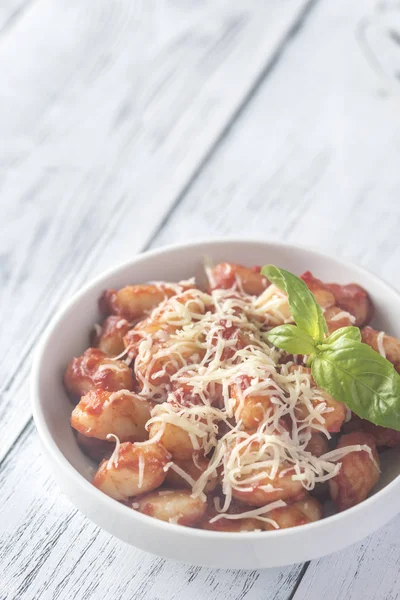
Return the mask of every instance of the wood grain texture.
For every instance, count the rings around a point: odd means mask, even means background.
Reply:
[[[386,600],[394,600],[400,598],[399,570],[400,566],[400,547],[399,543],[400,527],[400,516],[391,521],[377,533],[369,537],[361,543],[350,547],[343,551],[317,561],[313,561],[307,570],[292,600],[317,600],[324,598],[331,600],[357,600],[361,599]]]
[[[369,10],[365,2],[340,0],[334,3],[319,3],[309,18],[306,31],[289,46],[277,69],[272,72],[246,112],[236,124],[213,159],[169,221],[153,245],[162,245],[172,240],[184,240],[189,226],[193,238],[242,235],[303,244],[352,260],[371,269],[394,285],[398,285],[400,206],[398,195],[400,176],[398,157],[400,142],[400,116],[397,97],[391,95],[369,66],[355,39],[355,26]]]
[[[0,194],[5,201],[0,228],[0,307],[8,316],[0,322],[0,340],[5,353],[0,368],[1,389],[0,416],[4,433],[0,453],[1,460],[30,418],[26,384],[32,348],[56,307],[90,276],[144,248],[244,102],[267,65],[307,6],[306,0],[287,0],[275,9],[273,1],[252,0],[244,6],[239,0],[227,3],[223,0],[185,3],[165,2],[98,1],[89,4],[74,0],[41,0],[24,13],[0,45],[0,68],[7,79],[0,100],[0,131],[3,142],[0,151]]]
[[[61,495],[43,463],[33,425],[29,425],[4,462],[0,475],[0,561],[1,565],[0,600],[23,600],[27,599],[54,600],[88,599],[137,600],[201,600],[207,598],[226,600],[286,600],[294,586],[301,566],[271,571],[228,571],[199,568],[164,560],[132,548],[99,529],[75,509],[65,497]]]

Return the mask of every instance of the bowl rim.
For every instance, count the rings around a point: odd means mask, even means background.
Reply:
[[[76,291],[70,298],[61,304],[42,334],[33,356],[30,381],[31,408],[34,421],[43,449],[57,463],[58,467],[73,479],[82,492],[93,499],[93,503],[100,502],[107,508],[118,513],[123,517],[134,521],[138,518],[145,525],[187,537],[232,540],[256,540],[280,538],[290,538],[301,532],[308,532],[329,527],[339,521],[351,521],[351,518],[376,502],[384,502],[384,498],[390,494],[394,488],[400,486],[400,474],[380,490],[357,505],[346,510],[298,527],[268,531],[232,532],[215,531],[183,526],[162,521],[138,512],[108,496],[94,486],[69,462],[58,446],[47,425],[46,418],[40,404],[40,374],[45,367],[42,363],[43,355],[54,329],[79,300],[105,280],[123,270],[150,258],[154,258],[170,251],[177,251],[209,245],[222,247],[232,243],[245,246],[251,244],[292,251],[300,250],[308,252],[324,260],[328,260],[336,264],[339,268],[350,267],[354,272],[372,279],[374,283],[385,287],[397,296],[400,306],[400,292],[374,273],[353,263],[300,244],[287,244],[283,242],[260,239],[248,239],[227,236],[223,238],[201,239],[189,242],[168,245],[139,253],[129,260],[121,262],[98,275]]]

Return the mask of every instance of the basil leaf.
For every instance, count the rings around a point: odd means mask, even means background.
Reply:
[[[335,331],[328,337],[324,340],[323,344],[334,344],[341,340],[351,340],[361,342],[361,333],[359,327],[350,326],[342,327]]]
[[[305,354],[307,355],[315,353],[317,350],[313,338],[306,332],[295,325],[285,324],[276,327],[266,333],[266,337],[274,346],[293,354]]]
[[[322,349],[318,355],[313,358],[312,365],[312,374],[318,386],[325,390],[337,400],[344,403],[359,416],[376,424],[394,429],[400,430],[400,377],[393,365],[370,347],[358,341],[346,340],[340,340],[337,344]]]
[[[272,265],[263,266],[261,273],[275,285],[288,295],[289,306],[295,323],[317,341],[321,342],[324,338],[324,334],[327,333],[327,325],[321,309],[312,293],[301,279],[284,269],[280,269]]]

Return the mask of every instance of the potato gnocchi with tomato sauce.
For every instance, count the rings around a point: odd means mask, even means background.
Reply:
[[[73,405],[71,423],[81,450],[98,464],[92,483],[102,492],[138,512],[177,525],[227,532],[269,531],[303,525],[323,518],[323,504],[331,499],[340,512],[359,503],[371,493],[379,478],[379,450],[400,444],[400,433],[365,421],[350,412],[345,405],[318,388],[304,357],[291,355],[272,346],[265,335],[273,326],[293,322],[287,295],[263,277],[260,269],[225,262],[206,268],[208,285],[202,289],[194,279],[177,283],[157,282],[130,284],[120,290],[105,290],[98,302],[104,321],[95,325],[90,336],[91,347],[70,362],[65,371],[64,384]],[[360,327],[363,340],[400,369],[400,341],[369,326],[374,310],[367,292],[356,284],[326,284],[307,271],[301,276],[325,314],[329,333],[348,325]]]

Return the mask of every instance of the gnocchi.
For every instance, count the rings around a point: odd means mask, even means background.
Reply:
[[[199,481],[200,476],[204,474],[210,465],[210,461],[199,453],[192,452],[191,458],[185,459],[175,458],[174,461],[175,465],[179,468],[179,472],[169,468],[166,476],[165,483],[173,488],[186,487],[192,487],[188,480],[178,473],[183,471],[186,474],[195,482]],[[213,471],[207,477],[204,488],[204,492],[208,493],[215,489],[218,483],[218,475],[216,471]]]
[[[161,434],[159,438],[161,442],[173,458],[179,459],[190,460],[192,457],[194,450],[193,443],[187,431],[175,424],[158,422],[153,422],[149,427],[149,438],[151,439]]]
[[[327,309],[333,307],[336,301],[333,292],[320,280],[314,277],[310,271],[307,271],[301,275],[301,279],[305,282],[307,286],[314,295],[317,302],[323,309]]]
[[[379,477],[379,459],[373,437],[361,431],[342,435],[340,439],[337,447],[340,448],[361,446],[366,448],[366,450],[350,452],[341,459],[341,467],[338,474],[329,481],[329,486],[331,497],[341,511],[353,506],[364,500],[378,481]]]
[[[101,327],[98,325],[94,330],[92,338],[92,345],[100,350],[109,356],[114,357],[123,353],[125,349],[124,338],[130,329],[130,324],[127,320],[115,315],[111,315],[105,319]]]
[[[99,301],[100,308],[104,314],[108,315],[110,314],[119,316],[130,321],[143,317],[156,307],[164,300],[176,294],[177,290],[182,291],[183,287],[176,284],[172,285],[162,283],[160,284],[149,284],[129,285],[119,290],[105,290]]]
[[[346,424],[345,429],[346,433],[355,432],[353,431],[365,432],[371,436],[377,448],[392,448],[400,446],[400,431],[376,425],[368,421],[359,418],[353,419],[350,422]]]
[[[309,402],[316,411],[316,415],[310,424],[313,430],[317,429],[322,423],[328,433],[339,432],[345,420],[347,411],[346,406],[342,403],[337,401],[327,393],[321,390],[317,390],[316,385],[312,377],[311,369],[300,365],[293,365],[288,368],[290,373],[300,373],[307,376],[310,382],[311,387],[316,389],[313,396]],[[310,414],[310,406],[301,404],[295,407],[295,412],[298,419],[303,420],[307,418]]]
[[[371,321],[374,312],[373,305],[366,290],[356,284],[338,285],[340,284],[327,284],[328,289],[332,292],[335,298],[335,303],[338,307],[354,316],[356,326],[361,327],[366,325]]]
[[[261,467],[253,470],[254,480],[250,485],[239,488],[233,488],[232,493],[233,497],[251,506],[258,506],[260,507],[278,500],[288,500],[292,502],[300,498],[305,495],[305,490],[301,481],[293,479],[294,471],[291,469],[289,463],[281,467],[274,478],[271,477],[271,473],[265,471],[265,468]]]
[[[67,368],[64,377],[64,384],[67,391],[72,399],[80,398],[89,392],[96,389],[100,389],[112,392],[123,389],[132,390],[134,386],[134,381],[132,371],[124,362],[110,358],[103,351],[94,348],[90,348],[85,351],[83,355],[72,359]]]
[[[272,346],[266,335],[273,326],[294,323],[287,294],[263,276],[260,269],[224,262],[207,269],[209,280],[207,289],[199,289],[193,281],[177,283],[160,282],[132,285],[104,291],[99,301],[104,318],[91,335],[91,347],[68,363],[64,376],[65,388],[75,404],[70,420],[80,449],[99,464],[92,482],[101,491],[138,512],[169,523],[219,532],[269,531],[305,525],[323,518],[323,504],[328,493],[340,511],[365,500],[379,479],[379,448],[400,446],[400,432],[374,425],[349,414],[348,407],[317,387],[305,356],[289,354]],[[361,327],[363,341],[382,354],[400,371],[400,341],[368,326],[374,310],[367,292],[358,285],[326,284],[307,271],[301,276],[321,307],[329,333],[351,325]]]
[[[265,515],[274,522],[273,524],[269,523],[265,523],[263,527],[266,530],[274,530],[277,524],[279,529],[285,529],[313,522],[321,519],[323,511],[321,505],[318,500],[309,496],[305,497],[305,498],[287,506],[273,510]]]
[[[260,273],[260,269],[256,268],[252,269],[237,264],[227,263],[221,263],[212,268],[210,277],[211,289],[227,289],[238,288],[243,290],[246,294],[258,296],[268,287],[268,280]]]
[[[310,438],[305,448],[308,451],[314,456],[319,457],[324,454],[328,452],[329,447],[327,438],[323,434],[319,433],[313,433]]]
[[[137,498],[132,504],[133,508],[139,512],[170,523],[188,526],[194,526],[201,520],[206,510],[206,502],[200,498],[193,497],[190,490],[183,489],[179,490],[167,489],[151,492],[143,496]]]
[[[245,391],[251,385],[248,377],[231,385],[230,392],[233,403],[235,418],[237,422],[241,421],[246,429],[252,429],[257,428],[259,424],[263,421],[267,412],[273,410],[273,405],[271,401],[271,397],[273,392],[273,387],[268,394],[268,390],[263,390],[264,394],[251,394],[245,395]]]
[[[101,389],[97,389],[89,392],[83,397],[74,409],[71,416],[71,424],[73,428],[83,435],[101,440],[107,440],[109,434],[115,435],[122,441],[144,441],[148,437],[145,426],[150,417],[150,403],[145,399],[127,390],[121,390],[111,393]]]
[[[383,332],[379,332],[371,327],[367,326],[361,330],[362,337],[362,341],[372,347],[376,351],[384,355],[394,366],[397,371],[400,372],[400,341],[397,339]]]
[[[126,501],[130,498],[158,488],[163,482],[166,475],[165,468],[169,461],[170,456],[163,446],[157,443],[145,445],[138,445],[130,442],[126,442],[116,447],[117,455],[113,455],[107,460],[102,461],[93,479],[94,485],[109,496],[117,500]]]

